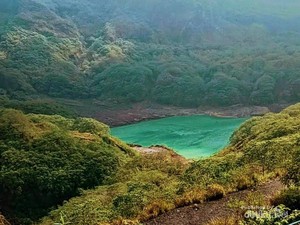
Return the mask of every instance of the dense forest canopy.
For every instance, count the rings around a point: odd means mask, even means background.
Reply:
[[[237,104],[254,105],[267,105],[275,103],[291,103],[300,100],[300,78],[299,74],[300,46],[300,23],[298,10],[300,5],[297,1],[241,0],[212,0],[94,0],[75,1],[67,0],[1,0],[0,5],[0,97],[1,101],[32,99],[40,97],[83,99],[94,98],[105,102],[124,103],[133,103],[147,101],[163,104],[195,107],[204,105],[225,106]]]

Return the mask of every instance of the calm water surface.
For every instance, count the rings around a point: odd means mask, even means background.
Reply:
[[[172,117],[154,120],[146,121],[135,124],[112,128],[112,134],[117,137],[128,143],[139,144],[143,146],[147,146],[159,144],[160,145],[165,145],[173,149],[178,153],[188,158],[196,158],[208,156],[213,154],[224,147],[229,143],[229,139],[231,135],[247,118],[220,118],[201,115],[194,115],[192,116],[184,116]]]

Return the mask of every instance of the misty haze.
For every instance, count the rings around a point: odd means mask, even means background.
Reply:
[[[300,22],[300,1],[294,0],[0,0],[0,225],[141,225],[287,225],[300,223]]]

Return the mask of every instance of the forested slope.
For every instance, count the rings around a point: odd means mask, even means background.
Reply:
[[[106,184],[113,180],[118,169],[130,158],[137,154],[131,148],[120,141],[110,136],[109,130],[108,126],[92,119],[83,118],[69,119],[59,116],[49,116],[33,114],[26,115],[19,111],[11,109],[0,109],[0,214],[3,213],[14,224],[30,224],[42,216],[46,215],[49,210],[57,205],[70,198],[80,194],[81,190],[86,189],[90,189],[96,186]]]
[[[290,103],[299,101],[300,80],[299,75],[300,45],[299,3],[292,1],[245,1],[169,0],[168,1],[154,0],[139,1],[135,0],[87,0],[83,1],[55,0],[1,0],[0,7],[0,91],[2,100],[15,99],[33,99],[40,97],[82,99],[98,99],[103,102],[131,104],[144,101],[181,106],[225,106],[237,104],[252,105],[268,105],[274,103]]]

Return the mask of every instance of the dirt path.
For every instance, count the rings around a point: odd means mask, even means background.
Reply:
[[[204,225],[213,219],[225,217],[229,216],[235,213],[234,210],[228,207],[228,202],[233,199],[245,199],[250,192],[253,192],[250,190],[245,190],[238,192],[229,194],[224,198],[219,200],[197,205],[193,205],[172,210],[169,212],[161,215],[156,218],[144,223],[146,225]],[[259,186],[255,192],[262,194],[265,198],[267,200],[275,193],[284,188],[280,181],[276,180]]]

